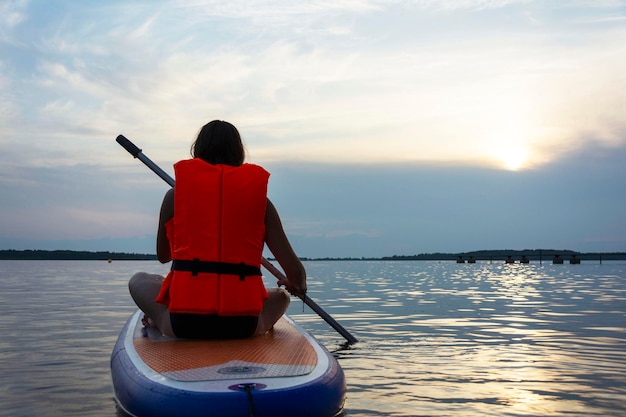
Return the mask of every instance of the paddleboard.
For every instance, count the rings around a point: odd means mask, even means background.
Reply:
[[[179,416],[254,417],[333,417],[341,414],[345,398],[346,387],[344,373],[337,361],[317,340],[286,315],[281,318],[270,332],[263,336],[230,340],[195,340],[167,338],[154,328],[145,328],[141,322],[143,314],[139,309],[130,318],[122,329],[111,356],[111,372],[115,398],[119,408],[130,416],[141,417]]]

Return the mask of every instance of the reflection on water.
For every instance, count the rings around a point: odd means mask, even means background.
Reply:
[[[0,329],[3,336],[0,340],[0,416],[115,416],[109,365],[110,355],[122,325],[134,310],[126,292],[129,268],[134,268],[133,262],[116,262],[112,263],[80,261],[75,262],[55,261],[0,261],[0,303],[2,310]]]
[[[347,416],[504,416],[624,415],[626,409],[626,264],[546,265],[464,264],[425,262],[370,262],[368,267],[346,263],[339,272],[331,262],[324,267],[315,263],[306,266],[313,277],[333,283],[335,300],[326,300],[330,312],[363,341],[351,349],[338,352],[349,382]],[[325,342],[328,346],[336,336],[325,331]],[[322,327],[315,327],[315,334],[323,333]]]
[[[317,262],[307,262],[310,296],[361,341],[347,348],[338,334],[295,299],[289,313],[339,357],[349,382],[346,416],[618,416],[626,413],[626,263],[566,265],[537,264],[458,264],[451,262]],[[1,262],[0,267],[0,302],[2,306],[0,352],[0,415],[89,416],[115,415],[109,371],[109,357],[118,332],[134,308],[127,293],[126,280],[136,269],[163,273],[165,268],[156,262]]]

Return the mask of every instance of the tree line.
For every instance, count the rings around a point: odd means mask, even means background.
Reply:
[[[156,255],[118,252],[100,251],[95,252],[89,251],[57,250],[14,250],[0,250],[0,260],[157,260]]]
[[[425,253],[414,255],[396,255],[381,258],[384,260],[458,260],[459,258],[465,260],[471,259],[478,260],[506,260],[511,257],[517,261],[523,257],[529,260],[551,260],[557,256],[563,259],[568,259],[575,257],[581,260],[626,260],[626,252],[602,252],[586,253],[563,249],[530,249],[518,250],[506,249],[504,250],[481,250],[468,252],[454,253]]]
[[[529,260],[551,260],[557,255],[564,259],[569,259],[574,256],[581,260],[626,260],[626,252],[584,253],[570,250],[544,249],[532,249],[518,250],[507,249],[503,250],[484,250],[455,253],[424,253],[412,255],[396,255],[380,257],[331,257],[315,258],[301,257],[305,261],[374,261],[378,260],[389,261],[414,260],[437,261],[451,261],[461,259],[466,260],[470,259],[477,260],[505,260],[511,257],[518,260],[524,257]],[[156,254],[148,254],[102,251],[44,250],[0,250],[0,260],[157,260]]]

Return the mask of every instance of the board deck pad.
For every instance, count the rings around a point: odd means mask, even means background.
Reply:
[[[139,323],[134,335],[133,343],[137,353],[144,363],[155,371],[169,378],[182,381],[205,381],[234,379],[245,377],[267,378],[305,375],[313,371],[317,363],[317,355],[315,349],[306,338],[282,317],[270,332],[263,336],[242,339],[220,340],[204,340],[174,339],[161,336],[156,329],[143,329]]]

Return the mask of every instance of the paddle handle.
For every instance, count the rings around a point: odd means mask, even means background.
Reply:
[[[175,184],[175,180],[168,174],[141,152],[143,151],[135,145],[128,139],[122,135],[117,135],[119,136],[115,140],[135,158],[140,160],[161,178],[173,188]]]
[[[174,188],[175,180],[141,152],[143,151],[135,145],[128,139],[121,134],[115,140],[135,158],[141,161],[167,183]],[[308,306],[323,319],[341,335],[346,339],[350,345],[359,341],[309,297],[304,294],[298,296]],[[263,257],[262,260],[262,265],[279,280],[285,280],[286,278],[283,273]]]
[[[128,139],[124,136],[122,135],[118,135],[116,139],[116,142],[126,149],[134,158],[137,158],[139,153],[143,152],[142,151]]]

